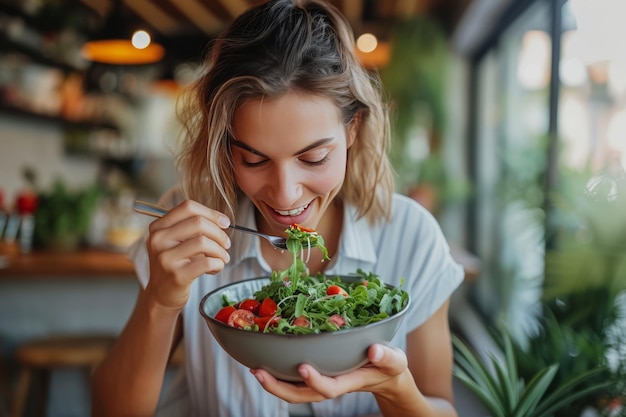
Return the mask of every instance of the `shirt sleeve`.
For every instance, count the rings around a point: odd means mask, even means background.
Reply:
[[[399,236],[396,236],[397,248],[396,257],[401,263],[401,273],[405,280],[405,287],[410,294],[411,302],[407,316],[411,318],[411,322],[407,324],[407,329],[411,331],[418,327],[434,314],[452,294],[463,281],[464,273],[463,268],[452,257],[449,246],[439,224],[432,214],[416,203],[410,202],[400,214],[402,227]]]

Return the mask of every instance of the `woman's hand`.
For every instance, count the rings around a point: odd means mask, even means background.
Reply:
[[[361,391],[371,392],[375,394],[386,394],[393,390],[399,380],[403,375],[410,374],[407,364],[407,358],[404,352],[399,349],[378,344],[370,346],[368,353],[368,358],[370,362],[364,366],[351,372],[335,377],[322,376],[315,368],[306,364],[300,365],[299,372],[304,382],[296,384],[278,380],[266,371],[261,369],[251,370],[265,390],[290,403],[317,402],[337,397],[350,392]]]
[[[186,304],[192,282],[203,273],[214,274],[222,270],[230,258],[227,251],[230,247],[230,239],[224,230],[231,223],[225,215],[189,199],[171,210],[163,217],[152,222],[149,228],[149,236],[147,240],[147,246],[150,268],[150,280],[146,290],[148,296],[160,305],[168,309],[179,310]]]

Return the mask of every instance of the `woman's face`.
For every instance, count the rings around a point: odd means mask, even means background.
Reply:
[[[354,140],[353,129],[346,129],[342,122],[339,110],[331,100],[311,95],[290,93],[275,99],[250,99],[237,109],[233,117],[233,135],[232,150],[235,175],[237,184],[256,206],[262,216],[259,228],[267,232],[281,235],[290,224],[295,223],[317,229],[331,203],[343,184],[346,168],[347,150]]]

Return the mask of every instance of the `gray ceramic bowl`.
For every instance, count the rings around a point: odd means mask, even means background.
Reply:
[[[200,304],[200,311],[213,335],[225,351],[237,361],[250,368],[264,368],[278,379],[296,382],[301,380],[296,367],[303,363],[311,364],[321,373],[328,376],[336,376],[358,368],[367,363],[367,348],[374,343],[387,343],[393,338],[399,328],[410,302],[398,313],[381,321],[344,330],[316,334],[296,335],[284,335],[247,331],[229,326],[215,319],[215,315],[222,306],[222,295],[226,294],[230,300],[241,300],[252,297],[253,293],[270,282],[268,277],[245,280],[224,286],[205,295]],[[359,278],[350,276],[341,276],[342,282],[351,282]]]

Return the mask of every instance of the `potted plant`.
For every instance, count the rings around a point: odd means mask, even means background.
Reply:
[[[23,174],[26,180],[31,184],[31,188],[36,191],[38,204],[34,216],[34,245],[48,249],[63,251],[76,250],[83,242],[88,230],[92,215],[101,196],[101,190],[96,184],[79,189],[69,189],[64,181],[57,179],[49,190],[43,190],[37,184],[37,179],[34,170],[30,168],[25,168]]]
[[[606,373],[606,369],[601,367],[585,371],[566,380],[553,384],[560,365],[555,363],[544,366],[530,377],[525,377],[519,372],[518,359],[510,337],[506,331],[495,332],[501,336],[500,342],[503,347],[503,359],[499,359],[493,354],[490,362],[483,361],[479,355],[457,336],[453,335],[454,357],[454,374],[476,397],[490,413],[490,417],[550,417],[573,401],[583,398],[608,387],[612,382],[605,380],[590,385],[586,382]]]

